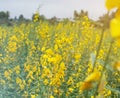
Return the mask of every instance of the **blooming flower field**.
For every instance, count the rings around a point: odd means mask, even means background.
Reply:
[[[120,28],[119,30],[120,24],[120,4],[119,0],[113,0],[116,2],[112,2],[112,0],[106,0],[106,7],[110,10],[115,7],[118,8],[114,19],[112,19],[110,25],[110,29],[96,28],[92,22],[91,22],[87,16],[82,17],[81,19],[73,22],[69,21],[65,23],[62,21],[55,25],[52,25],[47,22],[37,21],[37,15],[33,23],[27,24],[22,24],[19,26],[15,25],[12,27],[0,27],[0,98],[120,98]]]

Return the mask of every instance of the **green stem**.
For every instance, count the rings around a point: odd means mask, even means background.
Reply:
[[[92,72],[93,72],[96,66],[97,58],[99,55],[99,53],[101,46],[104,34],[104,30],[103,28],[101,36],[98,47],[96,57],[95,55],[95,60],[93,64],[93,67]]]
[[[110,46],[105,60],[103,67],[103,71],[101,73],[100,79],[97,85],[97,90],[98,89],[101,82],[103,76],[105,72],[106,66],[108,63],[109,58],[112,48],[112,47],[114,40],[112,40],[110,44]],[[96,89],[95,96],[95,98],[96,98],[96,96],[98,92]]]
[[[112,47],[114,40],[112,40],[110,44],[110,45],[107,56],[105,60],[105,62],[103,66],[103,71],[106,71],[104,70],[108,62],[109,57],[112,49]]]

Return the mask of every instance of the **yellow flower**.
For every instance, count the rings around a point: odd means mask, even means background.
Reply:
[[[20,72],[20,66],[19,65],[14,67],[14,72],[15,70],[16,74],[19,74]]]
[[[66,70],[66,66],[65,66],[64,62],[61,62],[60,67],[61,70]]]
[[[26,91],[25,90],[23,96],[22,94],[23,98],[28,98],[28,92]]]
[[[31,72],[30,70],[27,76],[27,78],[29,78],[34,79],[33,74],[32,70]]]
[[[6,72],[5,70],[4,75],[6,78],[9,77],[10,74],[7,70]]]
[[[8,44],[8,51],[11,52],[15,52],[17,49],[17,43],[15,42],[11,42],[11,40]]]
[[[10,41],[14,41],[17,42],[18,40],[16,36],[14,34],[10,39]]]
[[[108,10],[112,10],[111,9],[116,7],[120,7],[120,0],[106,0],[106,6]]]
[[[72,88],[67,89],[70,91],[68,92],[73,92],[74,89]]]
[[[68,85],[74,84],[72,83],[74,82],[72,77],[69,77],[69,80],[67,82]]]
[[[55,88],[54,91],[55,94],[59,93],[59,90]]]
[[[48,80],[46,78],[44,81],[45,86],[46,85],[48,84]]]
[[[108,91],[108,95],[111,95],[111,91],[109,89]]]
[[[54,53],[52,49],[47,49],[46,52],[46,54],[51,55],[55,54]]]
[[[16,83],[18,84],[22,84],[22,80],[18,77],[16,79]]]
[[[83,82],[80,87],[80,91],[88,90],[88,89],[92,88],[92,83],[90,82]]]
[[[4,79],[3,81],[1,78],[0,82],[1,84],[5,84],[6,83]]]
[[[36,72],[37,68],[35,65],[34,65],[32,69],[33,72]]]
[[[23,84],[19,84],[21,90],[25,89],[24,88],[24,85]]]
[[[114,38],[116,38],[120,37],[120,20],[115,18],[111,20],[110,25],[111,36]]]
[[[54,98],[55,97],[51,95],[50,98]]]
[[[3,55],[1,54],[0,54],[1,57]]]
[[[104,96],[107,97],[111,95],[111,91],[107,89],[105,89]]]
[[[26,65],[25,63],[24,67],[24,71],[29,71],[31,67],[31,65]]]
[[[76,64],[77,63],[78,63],[81,57],[81,54],[76,53],[74,56]]]
[[[39,19],[39,15],[40,17],[38,10],[34,15],[33,19],[35,19],[32,21],[37,22]]]
[[[28,82],[29,87],[32,82],[32,79],[29,79]]]
[[[35,95],[31,95],[31,98],[35,98],[36,96]]]
[[[92,73],[84,80],[87,82],[91,82],[98,81],[100,79],[101,73],[97,71],[96,71]]]
[[[91,98],[94,98],[94,96],[91,96]]]
[[[74,57],[75,59],[79,60],[81,57],[81,55],[77,53],[76,53]]]
[[[116,62],[114,66],[114,69],[118,69],[116,70],[120,71],[120,62]]]
[[[118,9],[117,10],[115,14],[115,18],[120,19],[120,8]]]

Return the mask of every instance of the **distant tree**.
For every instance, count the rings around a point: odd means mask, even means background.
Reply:
[[[16,16],[15,16],[13,20],[14,22],[18,22],[16,21],[18,20]]]
[[[6,18],[9,19],[10,15],[9,11],[7,11],[6,14]]]
[[[9,17],[9,12],[8,11],[6,12],[1,11],[0,14],[0,19],[7,19],[8,21]]]
[[[17,20],[17,17],[14,18],[14,21],[18,24],[24,23],[27,24],[31,21],[30,20],[25,18],[24,15],[21,14]]]
[[[69,22],[71,22],[69,18],[64,18],[63,20],[63,24],[64,22],[65,24]]]
[[[0,14],[0,24],[5,24],[6,22],[6,25],[9,21],[9,15],[10,17],[8,10],[7,12],[1,11]]]
[[[40,15],[39,18],[41,20],[46,20],[46,17],[44,15]]]
[[[98,22],[97,20],[98,24],[99,24],[103,27],[105,28],[109,28],[109,25],[112,18],[114,17],[115,13],[114,12],[110,14],[108,13],[104,14],[104,15],[99,17]]]
[[[21,22],[25,20],[24,16],[21,14],[18,19],[19,22]]]
[[[88,16],[88,12],[83,10],[82,10],[78,13],[75,9],[74,14],[74,20],[78,20],[85,16]]]
[[[79,14],[75,9],[74,14],[74,18],[80,17],[79,16]]]
[[[51,24],[55,24],[58,23],[58,18],[55,16],[51,18],[50,17],[49,21]]]
[[[88,15],[88,11],[81,10],[80,15],[79,13],[79,17],[89,16]]]
[[[29,24],[27,23],[31,22],[31,20],[24,18],[25,17],[21,14],[17,19],[16,15],[14,18],[10,18],[10,14],[9,11],[3,12],[5,11],[1,11],[0,14],[0,25],[5,24],[9,26],[11,26],[15,24],[19,24],[24,23],[22,22]]]

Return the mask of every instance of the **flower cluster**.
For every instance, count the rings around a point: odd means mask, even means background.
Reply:
[[[110,32],[106,29],[103,33],[101,28],[95,26],[93,22],[86,16],[82,17],[78,20],[72,21],[60,21],[57,23],[52,25],[47,21],[39,21],[39,13],[37,13],[34,21],[28,24],[15,25],[12,27],[4,26],[0,26],[0,97],[3,98],[90,98],[94,98],[96,94],[96,96],[102,98],[116,98],[119,96],[120,72],[120,62],[115,60],[120,58],[120,50],[118,42],[113,43],[112,51],[110,51],[110,56],[109,54],[111,38],[108,33]],[[119,6],[119,0],[111,1],[113,0],[107,0],[106,5],[109,10],[115,7],[118,9],[115,17],[111,22],[111,34],[114,39],[118,39],[120,37],[119,28],[120,24],[119,13],[120,15]],[[101,43],[99,42],[103,36]],[[102,33],[104,35],[101,37]]]

